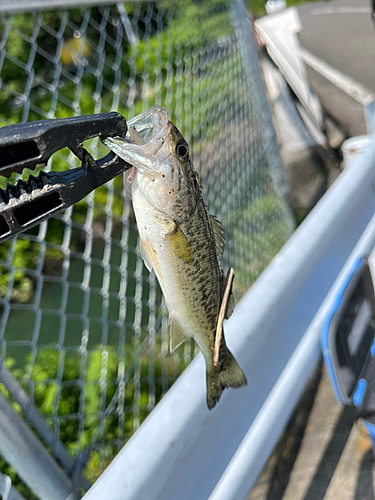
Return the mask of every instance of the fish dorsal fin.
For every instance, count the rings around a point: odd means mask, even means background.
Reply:
[[[182,343],[188,339],[188,336],[184,333],[179,324],[172,316],[170,319],[169,327],[170,329],[170,351],[172,352]]]
[[[221,223],[214,215],[210,215],[210,217],[215,239],[217,253],[219,257],[221,257],[223,253],[225,244],[225,240],[224,231],[222,227]]]
[[[235,307],[235,302],[232,289],[231,288],[227,304],[225,315],[225,319],[229,319]],[[223,272],[222,277],[222,301],[225,289],[226,283],[226,279]]]

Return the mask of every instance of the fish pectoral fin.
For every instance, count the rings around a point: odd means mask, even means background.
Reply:
[[[192,249],[184,234],[176,222],[172,230],[165,235],[170,244],[173,252],[178,258],[189,264],[193,264],[193,254]]]
[[[169,329],[170,327],[170,352],[173,352],[178,346],[189,338],[183,331],[181,328],[179,324],[174,318],[170,318]]]

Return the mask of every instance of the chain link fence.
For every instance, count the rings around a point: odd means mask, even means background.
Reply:
[[[200,174],[210,212],[222,220],[227,239],[222,265],[234,267],[236,299],[241,297],[291,235],[294,224],[284,199],[285,189],[282,168],[257,63],[249,53],[235,13],[236,2],[213,0],[181,2],[174,0],[167,2],[143,2],[0,15],[0,125],[43,119],[104,112],[116,110],[129,119],[157,103],[165,107],[191,147],[195,167]],[[0,247],[0,367],[2,371],[1,396],[12,402],[66,469],[78,461],[89,481],[95,480],[196,354],[196,345],[188,342],[169,355],[168,321],[166,308],[154,274],[149,274],[142,262],[132,207],[123,190],[123,180],[120,176],[70,209]],[[65,149],[55,155],[48,168],[62,170],[77,166],[75,157]],[[0,460],[0,468],[26,498],[35,498],[7,462]],[[96,140],[86,146],[96,158],[105,153]],[[1,181],[1,186],[17,180],[19,173]],[[40,412],[47,425],[36,425]],[[37,175],[37,170],[23,172],[22,176]]]

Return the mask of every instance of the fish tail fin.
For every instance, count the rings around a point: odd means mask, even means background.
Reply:
[[[210,411],[214,407],[219,400],[224,389],[230,387],[235,388],[239,388],[247,385],[247,380],[245,375],[230,351],[227,348],[216,366],[212,366],[206,371],[207,394],[207,405]]]

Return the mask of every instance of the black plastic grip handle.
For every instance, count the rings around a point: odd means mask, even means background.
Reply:
[[[69,147],[82,161],[80,147],[84,141],[100,135],[125,137],[127,130],[126,122],[123,116],[116,112],[106,113],[59,119],[45,120],[7,126],[0,129],[0,175],[8,176],[13,172],[20,172],[27,167],[32,169],[38,164],[45,165],[53,154],[64,147]]]
[[[39,164],[47,163],[52,154],[67,146],[81,161],[81,167],[61,172],[47,172],[41,171],[37,177],[30,176],[27,181],[19,180],[15,186],[9,184],[5,190],[0,190],[0,243],[9,239],[34,226],[78,202],[93,190],[111,180],[132,166],[112,152],[108,153],[105,157],[95,160],[81,144],[85,141],[100,135],[125,137],[127,129],[126,120],[118,112],[54,120],[45,120],[0,128],[0,175],[9,174],[15,171],[22,171],[26,166],[32,168]]]

